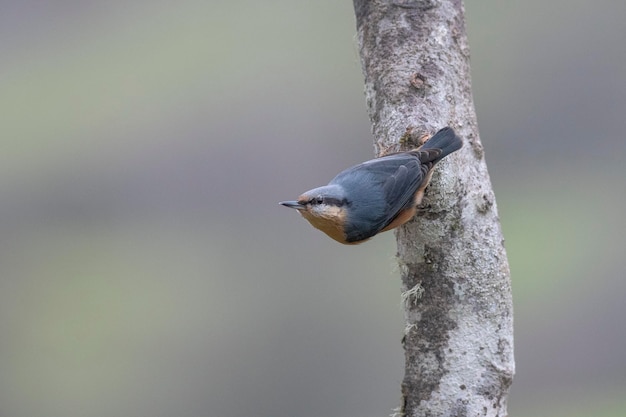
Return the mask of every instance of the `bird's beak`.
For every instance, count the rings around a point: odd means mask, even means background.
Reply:
[[[294,201],[282,201],[284,202],[280,202],[279,204],[287,207],[299,210],[303,210],[305,209],[305,205],[298,203],[300,202]]]

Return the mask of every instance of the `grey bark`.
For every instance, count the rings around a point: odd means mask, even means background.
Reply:
[[[464,24],[464,7],[461,0],[354,0],[358,40],[365,83],[365,92],[378,154],[413,146],[416,138],[449,125],[464,139],[464,147],[441,162],[436,168],[424,202],[415,219],[397,230],[398,253],[405,304],[406,331],[403,341],[406,363],[402,389],[402,402],[396,414],[410,416],[507,416],[507,395],[514,373],[513,342],[513,319],[510,276],[496,205],[479,136],[471,91],[468,44]]]

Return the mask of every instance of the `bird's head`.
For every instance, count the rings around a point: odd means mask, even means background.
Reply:
[[[303,194],[295,201],[288,201],[280,202],[281,205],[298,210],[299,213],[315,227],[341,243],[346,243],[345,227],[349,202],[342,187],[335,184],[325,186],[316,188],[308,191]]]

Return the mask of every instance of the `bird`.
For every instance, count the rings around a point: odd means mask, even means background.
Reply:
[[[423,144],[414,150],[393,153],[358,164],[339,173],[327,185],[306,191],[296,201],[283,201],[278,204],[297,210],[314,227],[320,230],[336,241],[345,244],[359,244],[380,233],[399,227],[413,218],[423,197],[425,189],[429,182],[435,165],[446,156],[460,149],[464,143],[451,127],[445,127],[437,132]]]

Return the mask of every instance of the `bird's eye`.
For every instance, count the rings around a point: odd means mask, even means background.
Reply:
[[[314,203],[317,204],[322,204],[324,201],[323,196],[319,195],[318,196],[314,198]]]

